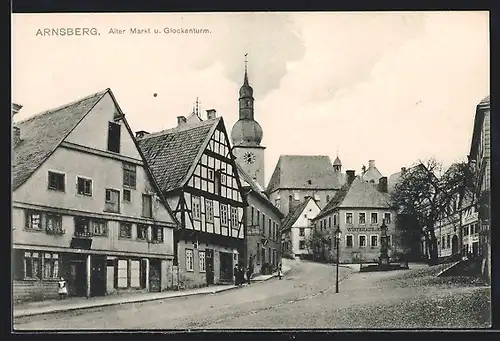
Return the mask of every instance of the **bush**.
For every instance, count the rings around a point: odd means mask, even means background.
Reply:
[[[294,255],[288,252],[286,254],[285,252],[282,256],[282,258],[290,259],[293,260],[295,259]]]
[[[271,264],[269,263],[264,263],[261,268],[260,271],[261,274],[264,275],[268,275],[272,274],[273,270],[273,268]]]

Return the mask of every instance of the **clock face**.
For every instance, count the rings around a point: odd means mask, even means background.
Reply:
[[[255,154],[252,153],[252,152],[248,152],[244,154],[243,158],[245,162],[250,164],[254,162],[255,160]]]

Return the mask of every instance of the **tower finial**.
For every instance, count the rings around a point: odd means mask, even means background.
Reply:
[[[199,112],[199,105],[198,96],[196,99],[196,110],[195,112],[198,116]]]

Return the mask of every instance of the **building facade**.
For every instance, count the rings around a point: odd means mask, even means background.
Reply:
[[[308,197],[291,211],[285,218],[283,222],[283,227],[281,232],[282,238],[282,247],[283,253],[288,255],[291,258],[308,258],[312,255],[312,251],[309,241],[313,226],[312,220],[318,215],[321,210],[314,198]]]
[[[471,146],[469,154],[469,161],[473,167],[473,169],[476,179],[476,197],[475,204],[478,209],[479,231],[479,251],[480,255],[483,259],[483,275],[487,278],[491,278],[491,236],[490,231],[491,225],[491,190],[490,157],[491,153],[490,120],[490,96],[488,96],[477,105],[474,123]]]
[[[100,296],[124,290],[138,290],[159,291],[171,287],[170,270],[173,258],[173,232],[177,222],[165,200],[158,190],[154,177],[150,174],[126,120],[111,91],[107,90],[19,122],[14,127],[12,215],[13,263],[14,274],[13,285],[14,300],[33,300],[57,297],[59,277],[64,277],[68,284],[69,296]]]
[[[341,171],[341,163],[339,159],[335,159],[335,164],[332,164],[329,156],[291,155],[281,155],[278,161],[267,187],[266,192],[271,201],[276,205],[285,216],[293,212],[296,207],[307,198],[313,198],[321,209],[323,208],[326,204],[335,194],[340,189],[343,179]]]
[[[389,256],[392,256],[396,248],[397,236],[395,228],[396,212],[392,209],[387,192],[387,178],[381,177],[378,188],[369,182],[363,180],[360,176],[356,177],[354,171],[347,171],[347,182],[342,188],[320,213],[313,219],[314,227],[327,236],[331,244],[322,250],[324,258],[331,261],[336,261],[335,232],[338,227],[342,233],[339,245],[339,262],[347,263],[377,262],[380,255],[381,226],[384,222],[387,227],[387,234],[389,238]]]
[[[223,119],[216,117],[216,110],[207,110],[207,120],[189,123],[184,116],[178,116],[178,127],[151,134],[141,131],[137,142],[157,180],[160,188],[182,227],[174,232],[174,261],[179,270],[179,282],[182,287],[195,287],[229,282],[233,282],[233,269],[235,265],[244,262],[245,245],[244,208],[247,204],[242,194],[242,188]]]

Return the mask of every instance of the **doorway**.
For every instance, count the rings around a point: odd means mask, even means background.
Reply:
[[[221,281],[232,281],[233,279],[233,266],[232,253],[223,252],[219,252],[220,254],[220,277]]]
[[[100,255],[91,255],[91,275],[90,296],[104,296],[106,293],[106,256]]]
[[[205,252],[205,259],[206,273],[206,277],[207,285],[213,285],[214,283],[214,264],[213,253],[213,249],[206,249]]]
[[[87,279],[86,278],[86,264],[84,258],[79,258],[70,259],[69,263],[70,267],[68,282],[69,295],[78,297],[82,296],[86,296]]]
[[[150,259],[149,264],[149,291],[152,292],[160,292],[161,290],[160,281],[161,283],[161,264],[160,260],[156,259]]]
[[[455,234],[452,238],[452,254],[454,255],[458,253],[459,251],[458,238]]]

